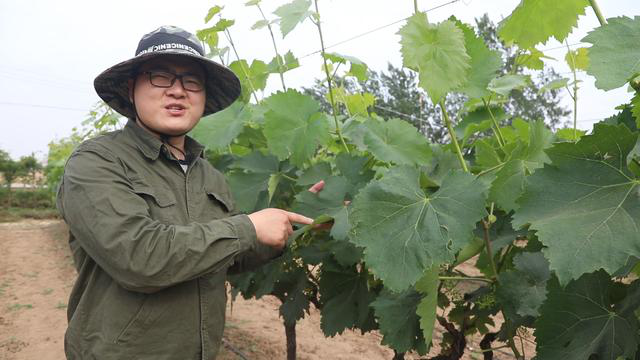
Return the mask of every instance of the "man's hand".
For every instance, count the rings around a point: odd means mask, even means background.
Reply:
[[[248,215],[253,224],[256,231],[258,241],[266,245],[276,248],[283,248],[288,238],[293,232],[292,223],[307,224],[311,224],[314,220],[307,217],[296,213],[274,208],[267,208]]]

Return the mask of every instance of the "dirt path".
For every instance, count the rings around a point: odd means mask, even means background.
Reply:
[[[59,220],[30,220],[13,223],[0,223],[0,249],[4,250],[0,258],[0,360],[32,359],[37,360],[64,360],[63,338],[66,327],[66,303],[76,275],[67,245],[67,227]],[[228,318],[224,341],[227,345],[220,355],[218,360],[237,360],[242,358],[229,349],[238,349],[247,359],[254,360],[286,359],[284,329],[278,314],[278,301],[270,296],[259,300],[245,300],[238,298],[233,304],[233,309],[228,306]],[[349,331],[333,338],[325,338],[320,329],[320,317],[318,311],[312,309],[311,314],[297,324],[298,360],[345,360],[349,359],[386,360],[393,358],[393,352],[380,344],[381,336],[375,332],[362,335],[358,332]],[[506,359],[512,358],[508,353],[500,351],[495,358]],[[483,357],[467,353],[463,359],[474,359]],[[443,336],[439,332],[433,335],[436,342]],[[409,355],[406,359],[418,359]]]
[[[54,220],[44,221],[40,220],[0,224],[0,247],[3,251],[0,261],[0,359],[33,359],[46,360],[63,359],[63,343],[62,336],[66,327],[66,301],[75,276],[68,248],[62,239],[66,236],[66,227],[59,221]]]

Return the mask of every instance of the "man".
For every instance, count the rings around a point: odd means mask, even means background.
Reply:
[[[64,338],[67,359],[213,359],[218,352],[224,326],[226,296],[225,285],[226,273],[258,266],[279,254],[292,230],[292,222],[309,224],[313,219],[279,209],[267,209],[247,215],[234,215],[233,202],[223,176],[204,159],[202,146],[186,135],[198,122],[200,118],[229,106],[240,94],[239,81],[231,71],[205,57],[196,37],[182,29],[164,26],[146,35],[140,40],[135,57],[109,68],[94,80],[97,94],[118,112],[130,119],[124,129],[89,140],[80,145],[69,158],[58,194],[57,205],[70,230],[70,245],[79,275],[71,294],[68,309],[68,328]]]

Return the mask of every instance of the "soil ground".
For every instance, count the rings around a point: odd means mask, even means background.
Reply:
[[[0,360],[32,359],[36,360],[64,360],[63,337],[66,326],[66,303],[76,275],[67,245],[67,227],[59,220],[25,220],[17,222],[0,223],[0,249],[4,250],[0,258]],[[256,360],[286,359],[284,328],[278,314],[279,302],[274,298],[266,297],[259,300],[245,300],[238,298],[228,307],[227,322],[224,339],[225,347],[217,359],[225,360],[249,359]],[[313,309],[297,326],[298,360],[341,359],[387,360],[393,358],[393,351],[379,344],[383,336],[375,332],[362,335],[358,332],[348,331],[333,338],[325,338],[321,333],[319,312]],[[465,359],[482,359],[482,354],[471,352],[478,348],[477,343],[470,343],[467,348]],[[514,358],[507,348],[494,352],[494,358],[503,359]],[[438,328],[433,338],[435,343],[443,336]],[[533,346],[528,346],[528,357],[533,354]],[[406,359],[418,359],[418,356],[408,355]]]

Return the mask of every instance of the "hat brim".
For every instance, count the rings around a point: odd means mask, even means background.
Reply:
[[[186,51],[174,50],[168,50],[160,52],[154,52],[143,54],[117,64],[109,68],[96,77],[94,81],[94,87],[99,97],[117,112],[130,119],[136,119],[135,111],[129,97],[128,80],[132,78],[136,69],[143,63],[155,57],[170,55],[177,55],[191,58],[199,62],[203,67],[206,73],[205,87],[206,99],[203,116],[217,112],[231,105],[239,96],[241,92],[240,82],[236,75],[229,69],[209,59]]]

